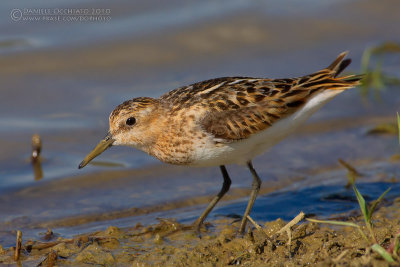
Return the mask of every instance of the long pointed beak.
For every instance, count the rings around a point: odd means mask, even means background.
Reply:
[[[113,139],[111,134],[109,133],[104,139],[100,141],[96,147],[89,153],[79,165],[78,168],[80,169],[87,165],[88,163],[103,152],[112,145],[115,140],[116,139]]]

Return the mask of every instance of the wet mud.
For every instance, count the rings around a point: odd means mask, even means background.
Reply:
[[[50,230],[43,234],[39,240],[29,240],[23,243],[19,259],[15,261],[14,256],[15,246],[7,249],[0,248],[0,264],[15,264],[16,262],[25,266],[171,266],[226,266],[230,265],[253,266],[391,266],[387,262],[371,249],[372,242],[366,242],[359,233],[351,227],[328,227],[324,225],[303,221],[291,227],[290,233],[285,231],[278,233],[287,223],[280,219],[268,222],[263,225],[257,225],[249,223],[246,234],[242,236],[237,234],[240,218],[225,218],[206,223],[199,235],[188,225],[183,225],[172,219],[159,219],[159,223],[146,226],[138,225],[128,228],[121,228],[110,226],[106,230],[75,236],[71,238],[64,238]],[[382,247],[387,248],[393,243],[395,235],[400,231],[400,198],[396,198],[390,203],[380,208],[374,216],[374,232],[377,240]],[[334,218],[363,225],[363,218],[358,214],[348,214],[344,216],[338,215]],[[362,227],[363,232],[367,233],[366,228]]]

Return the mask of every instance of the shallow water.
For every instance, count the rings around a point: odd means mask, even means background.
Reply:
[[[391,26],[399,22],[396,1],[372,1],[333,2],[316,6],[314,1],[291,9],[284,8],[277,2],[226,1],[219,4],[209,1],[187,4],[177,1],[171,2],[166,10],[164,4],[154,2],[125,4],[104,2],[89,4],[78,1],[58,6],[52,1],[41,1],[41,8],[82,7],[111,9],[111,21],[99,23],[61,23],[12,21],[8,15],[12,9],[38,6],[25,2],[4,4],[0,10],[7,15],[1,17],[0,64],[1,91],[0,120],[0,245],[12,245],[15,229],[22,229],[26,238],[35,238],[48,227],[67,236],[113,225],[123,226],[154,222],[156,217],[174,217],[183,222],[190,222],[198,216],[212,194],[218,191],[222,182],[218,168],[194,169],[165,165],[139,151],[122,147],[114,147],[102,155],[92,164],[78,171],[76,166],[106,132],[108,114],[116,105],[129,98],[145,95],[154,97],[182,85],[213,77],[234,75],[279,77],[304,75],[325,66],[342,50],[351,50],[350,56],[354,59],[349,71],[358,72],[362,53],[365,48],[389,40],[399,41],[400,28]],[[366,134],[369,129],[382,122],[393,122],[395,113],[400,108],[400,89],[391,86],[381,93],[382,101],[362,99],[357,88],[343,93],[321,110],[297,133],[255,160],[254,165],[265,183],[251,215],[263,221],[279,217],[289,219],[301,210],[323,216],[356,209],[356,201],[337,202],[332,196],[350,196],[352,191],[345,191],[346,171],[336,163],[338,158],[343,158],[367,174],[359,188],[373,199],[388,186],[388,181],[399,181],[399,164],[388,160],[391,155],[399,152],[397,136],[372,136]],[[251,178],[245,167],[228,166],[233,182],[231,192],[210,216],[241,214],[246,204]],[[43,179],[35,181],[29,158],[31,150],[30,137],[38,132],[43,140]],[[384,70],[398,77],[400,66],[397,55],[385,59]],[[399,193],[399,187],[394,183],[390,197]]]

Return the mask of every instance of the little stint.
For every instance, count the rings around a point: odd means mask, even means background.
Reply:
[[[223,77],[200,82],[170,91],[159,98],[139,97],[124,102],[116,107],[109,117],[109,133],[86,157],[80,164],[79,168],[84,167],[94,158],[112,145],[127,145],[143,151],[166,163],[191,166],[219,166],[223,177],[223,186],[194,224],[198,232],[204,220],[217,203],[230,188],[231,181],[225,165],[230,164],[246,164],[253,177],[251,194],[239,228],[239,234],[244,232],[248,216],[254,203],[261,184],[261,180],[254,168],[251,160],[285,138],[322,106],[338,94],[359,84],[362,75],[337,76],[350,64],[351,59],[344,59],[348,52],[343,52],[326,68],[312,74],[297,78],[277,79],[242,77]]]

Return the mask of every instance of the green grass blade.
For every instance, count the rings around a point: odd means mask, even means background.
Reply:
[[[378,92],[385,88],[384,77],[382,70],[382,63],[380,59],[376,65],[375,69],[371,72],[372,76],[372,85],[375,90],[375,93],[380,93]]]
[[[369,215],[367,204],[365,200],[361,194],[356,187],[354,183],[353,184],[353,189],[355,192],[359,205],[364,217],[366,224],[369,224],[370,220],[371,219],[367,216]]]
[[[366,50],[365,48],[363,55],[362,54],[361,67],[361,73],[367,73],[369,65],[372,52],[372,50],[371,48],[367,48]]]
[[[351,222],[336,221],[324,220],[320,220],[308,218],[305,220],[311,221],[309,222],[322,223],[335,225],[348,226],[355,227],[359,228],[359,225],[356,224]]]
[[[397,257],[398,256],[398,252],[400,249],[400,233],[395,236],[395,241],[393,254]]]
[[[354,223],[350,222],[337,221],[321,220],[314,219],[308,218],[305,219],[311,222],[320,223],[330,224],[333,225],[348,226],[357,228],[363,238],[368,242],[368,239],[361,229],[360,226]]]
[[[397,113],[397,121],[398,125],[399,137],[399,145],[400,143],[400,116],[398,112]]]
[[[372,249],[383,257],[387,262],[391,263],[395,262],[392,256],[382,247],[378,244],[374,244],[372,247]]]
[[[368,211],[369,213],[368,212],[368,217],[371,221],[372,217],[372,216],[377,206],[382,200],[385,195],[391,190],[391,187],[389,188],[383,193],[382,193],[380,197],[375,201],[374,202]]]

